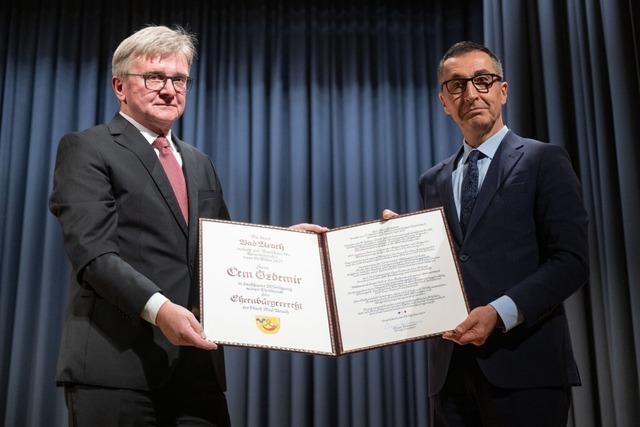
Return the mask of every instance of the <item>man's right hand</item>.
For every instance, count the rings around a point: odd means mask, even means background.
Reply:
[[[170,301],[166,301],[160,308],[157,314],[156,320],[156,324],[171,343],[175,345],[191,346],[207,350],[214,350],[218,348],[215,343],[208,341],[204,338],[204,332],[202,326],[191,312],[185,308]]]

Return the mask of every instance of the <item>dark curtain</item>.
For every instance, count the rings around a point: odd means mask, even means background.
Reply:
[[[573,342],[584,386],[573,389],[572,426],[637,426],[640,422],[640,247],[638,243],[640,236],[640,86],[640,3],[629,0],[539,0],[535,1],[485,0],[484,9],[485,41],[504,59],[506,77],[511,85],[507,109],[508,123],[516,132],[564,146],[569,150],[583,185],[584,198],[590,217],[590,284],[567,302]]]
[[[418,209],[417,179],[420,173],[455,150],[461,138],[438,104],[435,68],[447,46],[460,39],[482,40],[482,4],[476,1],[386,2],[310,2],[91,1],[26,1],[0,4],[0,423],[9,426],[62,426],[67,422],[62,394],[54,385],[54,373],[69,271],[63,251],[59,226],[46,209],[57,142],[63,134],[110,120],[118,108],[110,87],[110,56],[120,40],[146,24],[180,24],[198,34],[200,56],[192,71],[196,81],[183,118],[173,131],[211,156],[219,171],[233,219],[281,226],[308,220],[332,227],[377,218],[385,206],[402,212]],[[228,394],[234,426],[427,426],[425,351],[422,342],[337,358],[227,348]]]

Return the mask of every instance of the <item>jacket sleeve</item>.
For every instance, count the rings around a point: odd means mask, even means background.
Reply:
[[[65,249],[78,283],[91,289],[126,313],[138,316],[147,300],[159,289],[155,284],[124,261],[119,255],[117,228],[118,224],[118,215],[116,203],[112,190],[109,164],[104,159],[99,149],[99,144],[88,143],[86,135],[78,134],[68,134],[63,137],[58,148],[54,176],[53,188],[49,203],[50,210],[58,219],[62,228]]]
[[[580,185],[569,160],[568,154],[561,147],[549,144],[544,144],[537,174],[534,211],[540,263],[535,272],[508,290],[505,294],[512,298],[523,315],[527,325],[531,326],[553,310],[588,280],[588,253],[587,230],[588,217],[583,204]]]

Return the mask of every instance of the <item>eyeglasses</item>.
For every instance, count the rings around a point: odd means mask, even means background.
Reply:
[[[481,93],[487,93],[495,82],[503,80],[501,76],[494,74],[481,74],[468,78],[457,78],[451,79],[442,83],[442,86],[446,87],[447,91],[451,94],[462,94],[466,89],[468,81],[471,81],[476,90]]]
[[[154,73],[136,74],[128,73],[124,75],[142,77],[144,80],[145,87],[150,90],[156,91],[160,91],[165,87],[167,80],[171,80],[171,81],[176,92],[181,93],[186,93],[192,85],[193,79],[187,76],[180,75],[174,76],[167,76],[161,73]]]

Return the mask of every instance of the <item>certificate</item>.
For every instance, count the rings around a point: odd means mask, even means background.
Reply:
[[[332,355],[338,355],[412,341],[440,334],[456,327],[468,314],[468,305],[442,207],[399,216],[391,220],[367,222],[334,229],[322,234],[303,232],[283,228],[200,218],[200,306],[201,320],[208,340],[223,344]]]

